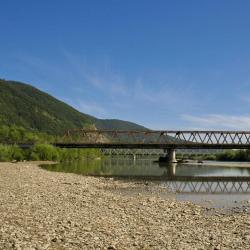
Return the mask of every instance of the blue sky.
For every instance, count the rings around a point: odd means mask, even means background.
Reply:
[[[250,1],[212,0],[197,1],[189,0],[164,1],[158,0],[111,0],[103,1],[91,0],[87,1],[81,0],[42,0],[38,1],[28,0],[9,0],[0,2],[0,56],[0,78],[23,81],[33,85],[68,103],[83,112],[102,118],[115,118],[133,121],[154,129],[215,129],[250,129]]]

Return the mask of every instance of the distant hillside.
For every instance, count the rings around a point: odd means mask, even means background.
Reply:
[[[96,118],[87,114],[82,113],[65,103],[44,92],[43,92],[32,86],[27,84],[12,81],[0,80],[0,125],[14,125],[21,126],[27,129],[32,129],[51,134],[63,134],[67,129],[88,127],[94,125],[99,129],[135,130],[145,130],[146,128],[130,122],[119,120],[104,120]]]
[[[110,130],[114,129],[121,130],[146,130],[148,129],[144,127],[134,123],[127,121],[120,120],[116,119],[95,119],[93,121],[97,128],[102,129]]]

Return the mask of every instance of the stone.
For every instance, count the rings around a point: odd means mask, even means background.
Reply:
[[[144,182],[122,181],[110,181],[104,178],[85,177],[67,173],[59,173],[46,171],[38,167],[36,163],[0,163],[0,249],[94,249],[206,249],[246,249],[250,245],[249,228],[250,224],[249,205],[242,206],[238,205],[237,211],[231,210],[226,211],[222,210],[212,209],[208,212],[205,206],[198,206],[189,202],[179,202],[167,196],[172,193],[167,189],[163,189],[153,182],[146,186]]]

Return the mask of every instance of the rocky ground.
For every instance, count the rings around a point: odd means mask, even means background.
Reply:
[[[235,213],[208,213],[206,209],[188,202],[175,202],[171,196],[163,198],[161,193],[166,191],[159,187],[137,183],[131,183],[102,178],[86,177],[70,174],[49,172],[38,167],[36,163],[0,163],[0,249],[111,249],[250,249],[250,214],[243,211]],[[137,190],[131,195],[125,190]]]

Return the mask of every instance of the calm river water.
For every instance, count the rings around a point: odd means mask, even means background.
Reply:
[[[135,160],[128,158],[109,158],[102,160],[88,160],[80,162],[63,163],[50,165],[43,165],[43,168],[53,171],[77,173],[77,174],[97,176],[124,177],[128,177],[145,178],[146,177],[154,179],[154,177],[164,180],[165,177],[172,176],[187,176],[194,177],[192,176],[209,177],[213,176],[222,177],[250,177],[250,164],[241,163],[213,162],[206,161],[202,164],[192,163],[166,165],[155,162],[155,159],[141,159]]]
[[[203,162],[203,164],[191,163],[166,165],[157,163],[154,159],[147,158],[134,160],[129,158],[109,158],[102,160],[88,160],[81,162],[64,163],[41,166],[48,170],[54,171],[75,173],[85,175],[98,176],[141,179],[156,180],[176,193],[176,199],[181,200],[190,200],[199,203],[209,202],[218,207],[229,206],[243,201],[250,200],[250,164],[242,163]]]

